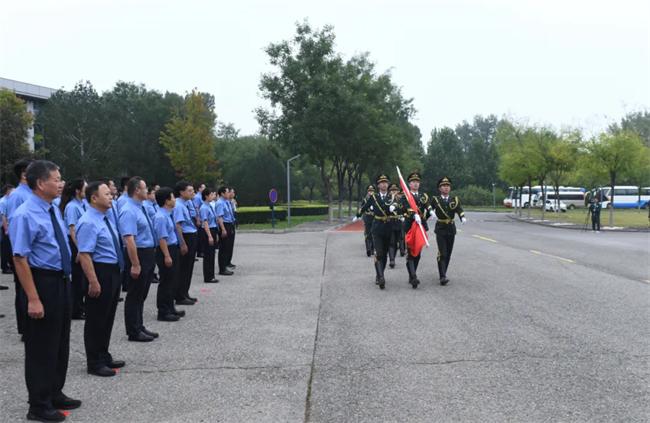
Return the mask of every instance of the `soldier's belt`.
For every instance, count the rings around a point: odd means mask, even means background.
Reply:
[[[384,222],[388,221],[389,218],[386,216],[374,216],[374,219]]]
[[[452,219],[438,219],[437,221],[438,223],[447,224],[453,224],[454,222],[454,220]]]
[[[366,212],[363,214],[367,215],[371,215],[369,216],[373,215],[373,212]]]

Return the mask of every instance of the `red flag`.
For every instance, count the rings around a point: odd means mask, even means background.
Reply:
[[[429,245],[427,236],[421,223],[414,221],[410,229],[405,236],[405,243],[408,248],[409,254],[415,257],[419,255],[423,247]],[[402,189],[412,210],[420,216],[420,211],[410,191],[403,178],[399,167],[397,167],[397,171]]]

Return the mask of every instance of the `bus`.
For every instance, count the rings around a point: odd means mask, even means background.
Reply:
[[[527,208],[532,205],[533,207],[540,206],[546,202],[539,201],[542,193],[542,186],[537,185],[532,187],[532,195],[529,194],[529,187],[522,187],[521,192],[521,202],[517,197],[517,187],[510,187],[507,195],[503,202],[504,206],[510,208],[517,206]],[[560,186],[559,189],[560,200],[564,202],[568,208],[572,209],[578,207],[584,207],[584,199],[586,190],[581,187],[570,187]],[[555,200],[555,194],[554,187],[545,185],[544,189],[547,200]]]
[[[638,186],[614,186],[614,195],[613,208],[647,208],[650,201],[650,187],[642,187],[640,190]],[[602,186],[598,188],[602,193],[603,200],[601,204],[603,208],[608,208],[612,207],[611,198],[611,187]]]
[[[509,187],[508,193],[503,201],[503,205],[508,208],[518,207],[527,208],[532,204],[532,199],[541,192],[541,186],[532,186],[532,197],[529,191],[529,187],[527,186],[521,187],[520,191],[517,187]],[[521,194],[521,198],[519,198],[519,194]]]
[[[585,199],[586,189],[579,187],[560,187],[557,196],[554,189],[546,192],[546,199],[555,202],[559,198],[560,201],[566,204],[568,209],[573,209],[585,206]],[[537,204],[536,199],[534,199],[534,205],[539,205],[541,208],[541,203]]]

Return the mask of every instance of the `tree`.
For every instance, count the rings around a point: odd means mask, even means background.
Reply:
[[[617,132],[621,130],[630,131],[639,135],[643,141],[646,147],[650,147],[650,111],[646,110],[644,111],[640,111],[629,113],[621,119],[620,124],[614,124],[610,126],[610,132]]]
[[[475,185],[489,188],[493,182],[497,182],[498,164],[499,158],[495,138],[499,121],[495,115],[490,115],[486,117],[475,116],[471,124],[465,121],[461,124],[456,126],[455,132],[458,137],[463,148],[464,162],[466,167],[466,171],[463,179],[456,186]]]
[[[600,169],[601,174],[607,175],[611,189],[609,211],[609,225],[613,227],[614,221],[613,211],[615,202],[614,188],[618,179],[622,177],[631,175],[638,171],[644,163],[643,157],[647,152],[639,135],[630,131],[618,130],[602,133],[598,138],[591,141],[587,146],[589,157],[588,162],[596,172]]]
[[[549,149],[549,178],[554,188],[556,202],[554,210],[560,212],[560,207],[559,186],[566,181],[570,174],[575,168],[577,163],[576,159],[578,155],[578,151],[580,142],[580,136],[579,132],[572,132],[563,137],[555,138],[552,142]]]
[[[206,102],[206,97],[200,93],[193,91],[186,96],[184,105],[180,113],[176,114],[166,125],[160,136],[160,142],[164,147],[173,167],[176,171],[178,176],[193,182],[215,183],[219,175],[217,167],[218,164],[214,156],[214,147],[215,143],[214,130],[216,118],[213,107],[213,103]]]
[[[18,160],[30,154],[27,138],[28,132],[33,123],[33,115],[27,111],[24,101],[20,99],[12,92],[4,89],[0,89],[0,178],[4,184],[8,181],[8,176],[12,174],[13,164]]]
[[[423,180],[435,185],[427,187],[433,191],[437,190],[436,183],[441,177],[445,176],[449,177],[452,181],[459,181],[463,179],[465,175],[465,166],[462,146],[459,139],[453,129],[446,127],[432,130],[430,141],[427,147],[427,151],[423,159]]]

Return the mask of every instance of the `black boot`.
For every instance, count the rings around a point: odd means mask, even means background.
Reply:
[[[419,281],[416,274],[415,264],[413,260],[409,258],[406,262],[406,266],[408,271],[409,277],[409,283],[412,285],[413,289],[416,289],[420,282]]]
[[[390,248],[389,246],[389,265],[392,270],[395,266],[396,248],[395,246],[391,246]]]
[[[440,257],[438,260],[438,267],[440,280],[440,284],[444,286],[445,285],[450,281],[446,278],[446,267],[444,262]]]
[[[370,257],[372,254],[373,250],[372,241],[372,240],[369,236],[365,238],[365,244],[367,256]]]
[[[383,290],[385,288],[384,269],[385,265],[382,265],[382,262],[376,260],[375,263],[375,267],[377,275],[376,278],[376,284],[380,286],[378,287]]]

